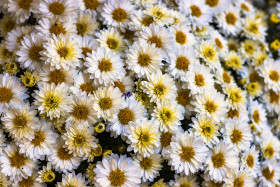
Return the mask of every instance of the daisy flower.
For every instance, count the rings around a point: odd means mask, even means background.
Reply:
[[[186,132],[184,133],[175,133],[177,134],[172,137],[172,140],[170,144],[168,156],[169,163],[175,171],[177,173],[183,173],[187,176],[196,172],[200,169],[208,156],[209,149],[205,146],[202,140],[191,133]]]
[[[90,78],[94,80],[96,84],[104,84],[106,85],[110,83],[113,83],[115,80],[123,78],[125,75],[125,70],[123,67],[123,63],[121,59],[120,55],[107,49],[103,47],[98,47],[100,48],[97,48],[96,52],[92,54],[86,59],[86,63],[85,64],[88,68],[87,70],[90,74]]]
[[[36,180],[36,179],[38,176],[37,170],[33,170],[32,175],[27,177],[28,178],[23,178],[22,180],[18,182],[15,182],[11,185],[14,187],[30,186],[31,185],[36,186],[40,187],[38,186],[42,186],[42,184],[41,184],[37,181]]]
[[[245,59],[250,60],[252,59],[255,54],[258,50],[259,47],[257,46],[255,41],[250,39],[246,39],[245,41],[241,43],[241,54]]]
[[[125,93],[132,92],[136,89],[134,89],[135,84],[133,80],[132,81],[132,77],[128,76],[125,76],[124,78],[116,80],[115,82],[114,80],[113,86],[119,88],[122,93]]]
[[[9,32],[8,32],[6,37],[5,40],[6,45],[8,50],[12,52],[16,52],[18,49],[21,43],[20,43],[24,36],[31,33],[32,29],[33,30],[31,26],[17,26]]]
[[[98,161],[94,170],[96,174],[95,181],[96,179],[95,185],[98,187],[123,187],[128,186],[135,187],[139,186],[141,182],[140,178],[139,171],[136,167],[132,162],[133,161],[131,158],[124,155],[119,156],[116,154],[112,154],[109,156],[103,157],[102,161]]]
[[[127,25],[129,25],[129,29],[133,30],[134,31],[142,31],[144,27],[148,27],[153,23],[154,23],[153,17],[146,14],[143,11],[139,10],[135,10],[131,16],[131,22]]]
[[[86,12],[80,12],[77,19],[75,23],[77,32],[78,35],[82,36],[89,35],[93,35],[95,34],[95,30],[97,30],[99,26],[99,24],[93,16],[92,13]]]
[[[32,171],[35,167],[36,166],[34,162],[34,161],[27,157],[23,154],[19,153],[19,151],[18,147],[14,144],[8,144],[4,151],[6,153],[1,154],[0,158],[1,166],[1,172],[10,177],[10,180],[12,180],[16,182],[23,180],[22,179],[32,175]]]
[[[168,100],[172,100],[176,98],[176,88],[175,83],[171,77],[166,74],[162,74],[161,71],[157,71],[159,72],[152,74],[148,77],[148,81],[143,81],[142,83],[143,87],[143,91],[148,94],[152,101],[156,103],[157,102],[165,101]]]
[[[34,0],[27,0],[23,1],[19,0],[8,0],[8,11],[11,13],[13,13],[13,16],[17,18],[16,19],[17,23],[22,23],[29,18],[31,14],[34,10],[36,3],[38,3],[38,1]]]
[[[79,9],[82,11],[89,11],[95,15],[98,13],[96,12],[101,12],[101,7],[103,7],[103,2],[104,4],[105,0],[79,0],[77,1]]]
[[[73,173],[67,173],[65,176],[63,173],[62,178],[62,182],[59,182],[55,185],[58,187],[65,187],[69,186],[80,187],[87,187],[87,181],[85,181],[85,179],[82,175],[81,173],[80,173],[76,175],[75,172],[71,172]]]
[[[69,153],[69,150],[63,147],[64,145],[65,147],[65,143],[60,137],[58,140],[57,138],[57,143],[53,150],[53,154],[47,157],[47,159],[54,167],[56,171],[65,173],[70,172],[71,172],[75,169],[77,169],[80,164],[82,160],[80,157],[74,156],[73,157],[73,153]]]
[[[52,35],[43,46],[46,49],[42,52],[43,58],[42,56],[42,60],[44,60],[46,64],[50,64],[52,69],[59,69],[64,68],[65,70],[69,70],[71,66],[72,67],[74,68],[79,65],[79,61],[78,58],[82,58],[81,52],[83,52],[79,48],[76,40],[78,40],[71,36],[58,35],[60,36],[58,36]]]
[[[59,34],[65,35],[70,34],[68,35],[76,34],[77,32],[75,29],[75,28],[73,20],[71,20],[67,21],[67,22],[60,19],[49,19],[44,17],[38,20],[38,25],[35,26],[36,31],[38,31],[38,35],[45,37],[45,36],[49,36],[49,37],[53,34],[57,36],[61,35]]]
[[[47,183],[51,182],[55,179],[56,175],[55,174],[52,170],[52,166],[50,162],[48,162],[46,167],[45,165],[41,168],[43,169],[39,171],[38,174],[39,175],[36,180],[37,181],[41,183]]]
[[[74,157],[84,157],[88,155],[91,149],[96,147],[95,138],[92,134],[93,134],[93,129],[91,128],[87,128],[84,126],[80,125],[80,126],[75,125],[72,127],[70,127],[66,129],[66,133],[63,134],[62,137],[65,141],[65,143],[64,147],[68,149],[66,150],[69,150],[69,153],[73,154]]]
[[[43,160],[45,155],[50,155],[58,137],[58,134],[54,133],[51,129],[51,123],[45,122],[47,121],[41,120],[43,121],[39,121],[39,124],[34,131],[34,138],[31,139],[33,140],[25,139],[19,143],[19,152],[25,154],[29,157],[34,160],[39,159]]]
[[[159,130],[164,132],[171,131],[176,131],[181,124],[180,120],[183,120],[184,118],[179,108],[176,103],[166,102],[158,102],[154,110],[154,113],[152,113],[152,118],[155,122],[159,124]]]
[[[158,124],[153,122],[154,121],[148,121],[147,118],[142,119],[144,120],[134,122],[130,122],[129,126],[127,129],[126,135],[128,139],[127,141],[129,145],[128,150],[129,151],[133,150],[135,152],[133,153],[138,153],[144,156],[150,156],[155,153],[155,151],[159,146],[159,139]]]
[[[32,33],[29,35],[25,35],[21,41],[21,45],[16,53],[18,56],[18,61],[21,65],[22,67],[27,68],[30,70],[40,69],[42,66],[42,59],[41,61],[42,53],[41,53],[44,49],[43,44],[44,40],[39,35]]]
[[[187,176],[183,175],[175,175],[175,181],[170,181],[170,186],[177,187],[189,186],[194,187],[199,187],[198,182],[196,182],[197,178],[196,175]]]
[[[215,83],[217,83],[221,85],[223,87],[229,84],[232,84],[234,80],[234,79],[230,72],[225,70],[224,68],[217,68],[214,74],[215,78]]]
[[[253,176],[256,177],[259,172],[259,152],[256,148],[254,144],[250,149],[245,150],[245,151],[242,155],[241,162],[241,166],[246,170]]]
[[[227,108],[226,107],[228,103],[224,100],[224,95],[221,94],[214,90],[212,91],[204,92],[203,94],[197,95],[195,101],[193,101],[193,106],[195,106],[195,107],[194,111],[198,113],[203,116],[208,116],[209,118],[213,118],[216,122],[220,122],[224,120],[226,116],[227,112]]]
[[[242,70],[244,61],[243,62],[243,58],[240,55],[233,51],[228,52],[230,53],[226,53],[224,59],[225,57],[225,66],[228,68],[233,68],[231,69],[236,70],[238,71]]]
[[[210,37],[212,41],[215,45],[217,50],[219,51],[219,55],[220,57],[224,57],[224,55],[228,50],[228,42],[218,31],[215,30],[211,31],[210,36]]]
[[[237,151],[244,150],[248,150],[250,146],[252,139],[251,129],[249,125],[244,121],[238,120],[234,120],[236,121],[230,121],[225,124],[225,129],[224,138],[226,143],[232,143]]]
[[[15,57],[16,57],[14,53],[14,52],[9,51],[7,48],[5,43],[4,42],[0,44],[0,64],[8,63],[11,62],[15,61]]]
[[[70,124],[82,124],[87,126],[92,124],[95,123],[96,119],[95,118],[95,112],[92,106],[94,105],[94,101],[92,97],[91,96],[87,96],[87,92],[83,92],[78,95],[80,96],[73,96],[72,102],[71,103],[69,107],[69,111],[68,111],[70,116],[67,118],[66,122],[70,122]]]
[[[75,2],[71,0],[41,0],[39,4],[36,13],[41,17],[45,17],[51,19],[59,19],[59,18],[67,20],[67,19],[72,18],[77,16],[75,11],[76,9]]]
[[[125,43],[124,38],[120,33],[118,30],[113,27],[109,27],[109,28],[105,30],[105,29],[100,31],[100,32],[96,34],[97,38],[97,41],[99,41],[100,45],[106,48],[107,49],[112,50],[112,51],[120,53],[121,52],[125,49]]]
[[[27,96],[26,91],[27,90],[19,81],[15,76],[9,76],[8,72],[3,75],[2,73],[0,76],[0,113],[7,112],[7,111],[9,108],[13,108],[18,106],[22,103],[24,99],[28,98],[28,94]]]
[[[144,41],[150,44],[155,44],[156,47],[161,49],[167,53],[170,50],[173,45],[174,41],[173,37],[167,28],[163,27],[153,24],[152,24],[148,27],[144,27],[142,31],[139,33],[139,39]]]
[[[169,24],[173,21],[171,16],[170,15],[170,10],[163,5],[165,4],[157,4],[159,5],[154,5],[147,7],[146,11],[144,11],[147,15],[151,16],[156,24],[160,26],[168,25]]]
[[[128,0],[109,0],[104,6],[101,15],[104,21],[104,24],[111,26],[117,27],[124,31],[127,26],[128,22],[130,21],[130,17],[134,8]]]
[[[269,90],[265,92],[264,95],[263,99],[264,99],[266,105],[266,109],[270,112],[274,111],[278,113],[280,113],[280,92],[276,92],[272,90]]]
[[[179,47],[177,51],[176,49],[174,52],[168,54],[170,58],[170,64],[167,70],[171,76],[172,76],[176,79],[179,79],[183,81],[186,81],[187,77],[186,74],[189,70],[191,66],[191,64],[197,64],[195,63],[199,61],[198,60],[195,53],[194,52],[193,48],[189,47]]]
[[[206,64],[207,65],[211,68],[217,68],[219,65],[219,54],[216,47],[215,48],[214,44],[209,41],[202,41],[200,45],[197,49],[197,52],[201,59],[202,58]]]
[[[0,21],[0,32],[1,36],[6,36],[11,30],[15,28],[16,24],[16,22],[15,18],[8,14],[4,14]],[[4,0],[3,3],[5,3]]]
[[[205,4],[209,6],[210,8],[210,10],[212,14],[217,15],[226,9],[227,9],[228,5],[232,3],[232,0],[222,1],[224,0],[205,0]]]
[[[227,96],[226,100],[228,101],[230,107],[234,109],[243,108],[243,110],[246,106],[246,92],[244,91],[236,85],[234,84],[230,84],[232,85],[227,85],[223,90],[226,96]]]
[[[134,71],[137,75],[138,77],[142,77],[142,76],[146,77],[153,73],[157,72],[161,67],[163,65],[161,62],[163,59],[163,54],[161,50],[155,47],[155,45],[150,45],[146,43],[141,41],[137,41],[130,47],[129,51],[128,51],[126,64],[128,69]]]
[[[261,73],[259,74],[264,78],[264,82],[265,82],[268,89],[272,89],[273,91],[278,92],[280,91],[280,61],[275,61],[271,59],[267,59],[269,60],[265,60],[265,62],[261,65],[260,70]]]
[[[86,59],[90,54],[92,54],[92,52],[96,50],[98,45],[96,40],[93,38],[89,36],[85,35],[85,36],[79,38],[78,43],[79,47],[82,51],[82,56],[83,60],[87,60]]]
[[[93,106],[94,109],[97,113],[97,117],[99,118],[101,117],[105,119],[106,120],[113,117],[113,115],[117,113],[122,107],[123,109],[124,102],[122,98],[121,99],[121,94],[122,94],[118,88],[114,88],[111,86],[107,87],[100,87],[94,94],[94,98],[95,102]]]
[[[251,2],[250,2],[243,0],[236,0],[238,1],[234,2],[235,3],[237,7],[239,7],[243,14],[248,15],[249,15],[255,12],[255,10]]]
[[[69,96],[68,95],[68,86],[67,86],[63,83],[56,85],[53,83],[50,84],[44,83],[38,85],[39,89],[34,91],[33,96],[35,99],[34,104],[37,108],[38,106],[38,111],[43,114],[46,113],[49,118],[50,116],[50,119],[57,118],[61,116],[65,116],[67,111],[69,110],[69,106],[71,97]]]
[[[177,87],[177,95],[176,100],[178,104],[178,108],[180,108],[180,109],[185,116],[190,116],[194,109],[193,105],[192,104],[192,100],[193,102],[194,98],[191,94],[190,90],[181,87],[183,86],[179,85]]]
[[[217,19],[218,27],[220,27],[223,33],[227,35],[231,35],[236,36],[240,31],[242,26],[241,25],[240,9],[231,5],[227,8],[227,9],[217,16]]]
[[[140,154],[137,154],[133,157],[134,159],[133,163],[135,164],[137,168],[140,172],[141,177],[143,181],[144,182],[149,181],[153,181],[158,175],[159,177],[159,172],[162,168],[163,167],[161,163],[162,163],[163,160],[160,154],[156,154],[149,156],[145,157]]]
[[[75,95],[79,95],[81,91],[82,92],[86,92],[87,95],[92,95],[96,89],[94,83],[93,84],[93,80],[90,79],[90,76],[91,75],[80,72],[76,75],[76,76],[74,84],[70,87],[70,91]]]
[[[211,179],[212,180],[214,180],[218,182],[222,182],[225,177],[226,177],[228,173],[231,173],[232,169],[237,169],[238,165],[238,152],[235,151],[233,146],[231,145],[233,144],[227,144],[223,142],[221,142],[211,150],[210,156],[207,159],[205,163],[206,165],[206,171]]]
[[[261,104],[256,101],[252,101],[251,103],[250,101],[250,113],[252,122],[258,126],[256,127],[263,128],[261,127],[267,124],[266,111],[264,108],[262,104]]]
[[[173,34],[173,36],[176,42],[175,41],[175,45],[179,47],[184,46],[192,46],[196,43],[196,39],[194,35],[190,32],[190,27],[183,23],[179,23],[181,24],[177,24],[171,27],[170,26],[170,30]]]
[[[279,184],[280,175],[280,166],[279,162],[277,163],[275,159],[274,161],[270,162],[264,162],[261,169],[261,174],[259,178],[260,184],[260,185],[270,187],[274,187],[272,186],[279,185],[280,183]]]
[[[208,117],[198,116],[198,118],[191,118],[193,123],[192,126],[194,135],[195,135],[201,138],[205,144],[209,146],[210,147],[216,143],[220,142],[219,141],[218,137],[220,134],[218,131],[220,128],[218,124],[212,119]]]
[[[188,72],[185,75],[185,81],[187,82],[187,86],[186,86],[190,91],[191,89],[191,94],[195,95],[196,94],[206,92],[212,89],[213,89],[214,83],[213,76],[210,72],[210,69],[207,67],[203,65],[202,65],[198,62],[196,62],[191,65]]]
[[[279,158],[280,148],[280,142],[277,137],[276,137],[271,134],[270,134],[267,136],[264,135],[262,138],[261,147],[262,155],[265,159],[270,160],[277,159]]]
[[[226,181],[227,181],[228,187],[233,187],[242,185],[247,186],[255,186],[256,184],[254,178],[252,176],[248,174],[246,170],[239,170],[237,169],[235,170],[229,174],[229,176]]]
[[[141,103],[135,99],[134,95],[131,96],[125,99],[125,103],[124,108],[120,109],[118,113],[114,114],[112,119],[109,119],[109,123],[107,127],[107,131],[110,130],[114,134],[118,136],[124,134],[127,130],[130,121],[131,122],[135,122],[135,121],[143,119],[146,115],[146,110],[142,104],[141,106]]]
[[[243,25],[243,31],[246,37],[256,40],[264,41],[265,40],[266,32],[266,27],[262,24],[262,20],[260,19],[256,19],[255,17],[251,16],[247,16],[244,21]]]
[[[209,6],[206,5],[204,0],[191,0],[187,1],[183,0],[185,1],[181,1],[180,5],[181,11],[185,13],[189,16],[190,20],[193,25],[194,29],[196,27],[201,28],[209,24],[209,22],[212,22],[212,17],[211,12]]]

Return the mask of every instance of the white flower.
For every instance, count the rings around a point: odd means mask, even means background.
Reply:
[[[55,185],[58,187],[65,187],[69,186],[78,187],[87,187],[87,181],[85,181],[85,179],[82,175],[81,173],[80,173],[76,175],[75,176],[75,172],[71,173],[67,173],[65,176],[63,173],[62,178],[62,182],[59,182]]]

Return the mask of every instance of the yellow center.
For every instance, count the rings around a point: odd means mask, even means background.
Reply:
[[[124,108],[126,109],[121,109],[118,114],[118,118],[121,124],[126,125],[128,125],[129,122],[134,120],[134,115],[133,111],[128,108]]]
[[[44,182],[52,182],[55,178],[55,173],[52,171],[51,170],[47,170],[44,174],[43,176]]]
[[[177,31],[175,36],[176,40],[176,42],[182,45],[186,43],[187,41],[187,37],[185,33],[181,31]]]
[[[111,108],[112,106],[112,100],[110,98],[106,97],[102,98],[101,98],[98,104],[99,104],[100,108],[103,110],[107,110]]]
[[[111,186],[116,187],[122,186],[125,182],[126,180],[125,175],[123,171],[119,169],[117,169],[112,171],[111,171],[108,177],[109,180],[111,184]]]
[[[183,161],[188,162],[192,161],[190,160],[193,159],[195,155],[195,151],[193,147],[189,146],[183,146],[180,154],[179,155]]]
[[[43,143],[45,139],[45,134],[41,131],[39,131],[35,133],[35,135],[34,139],[32,139],[31,143],[36,146],[37,146],[41,145],[42,141]]]
[[[109,60],[104,58],[99,62],[98,67],[98,68],[101,72],[105,72],[112,71],[113,67],[112,69],[112,62]]]
[[[178,104],[183,105],[181,106],[186,106],[190,103],[191,97],[190,99],[190,94],[188,90],[183,90],[178,92],[177,100]]]
[[[108,38],[106,44],[107,42],[107,44],[109,48],[114,50],[115,49],[117,48],[119,43],[118,42],[117,40],[110,38]]]
[[[90,48],[86,47],[82,47],[81,50],[82,48],[82,53],[84,57],[88,57],[88,53],[92,53],[92,50]]]
[[[45,100],[45,104],[47,109],[53,109],[57,107],[58,107],[58,106],[60,102],[59,98],[56,96],[51,94],[51,95],[48,96]]]
[[[144,26],[149,27],[149,25],[153,23],[153,17],[149,16],[145,16],[147,17],[143,17],[141,21],[141,24]]]
[[[277,82],[279,81],[280,77],[278,72],[274,70],[271,70],[269,73],[269,77],[272,81]]]
[[[237,177],[234,181],[234,183],[233,187],[244,187],[244,180],[243,179],[238,177],[238,179]]]
[[[89,83],[84,83],[80,85],[80,89],[83,91],[84,91],[88,94],[92,94],[95,90],[93,86]]]
[[[172,116],[172,111],[171,111],[167,109],[163,109],[160,114],[161,118],[162,119],[164,123],[168,123],[172,118],[173,114]]]
[[[231,77],[230,77],[228,72],[223,72],[223,76],[222,74],[223,78],[223,81],[228,84],[231,82]]]
[[[148,158],[143,158],[140,162],[141,169],[142,168],[145,170],[149,170],[152,166],[153,163],[152,159],[147,157]]]
[[[206,59],[210,60],[214,60],[216,56],[216,50],[211,46],[205,46],[204,48],[203,46],[202,53],[203,57]]]
[[[198,6],[194,5],[191,5],[190,7],[191,11],[191,15],[196,17],[200,17],[202,14],[201,10]]]
[[[264,155],[269,158],[271,158],[275,155],[274,154],[275,151],[273,147],[269,145],[269,146],[266,147],[264,151]]]
[[[73,114],[74,118],[78,119],[79,120],[86,120],[88,116],[89,112],[87,107],[83,105],[79,105],[75,106],[73,110]]]
[[[170,145],[171,140],[172,136],[172,133],[168,132],[163,133],[161,135],[160,142],[163,148],[164,147],[168,147],[166,146]]]
[[[32,46],[29,50],[29,58],[32,60],[36,61],[40,61],[41,56],[42,57],[40,53],[44,48],[41,46]]]
[[[0,87],[0,102],[3,103],[9,103],[13,96],[12,90],[10,88],[4,87]]]
[[[213,7],[215,7],[219,4],[219,0],[206,0],[206,2],[205,2],[208,6]]]
[[[254,157],[252,155],[248,155],[246,161],[248,167],[252,168],[254,165]]]
[[[209,100],[206,100],[208,101],[205,103],[205,108],[210,114],[215,112],[216,111],[218,107],[213,101]]]
[[[176,68],[179,70],[184,70],[184,71],[188,70],[188,67],[190,63],[189,59],[184,56],[179,56],[176,61]]]
[[[31,4],[33,0],[18,0],[18,6],[22,9],[29,10],[31,6]]]
[[[60,57],[65,59],[67,57],[69,53],[69,49],[66,47],[62,47],[58,49],[57,48],[57,52]]]
[[[13,123],[16,128],[21,128],[26,127],[27,123],[27,121],[25,117],[26,116],[23,116],[19,115],[21,116],[17,116],[13,119]]]
[[[208,138],[212,137],[213,133],[213,130],[212,125],[210,121],[205,121],[201,126],[202,134],[206,137]]]
[[[245,47],[244,45],[245,50],[247,53],[252,55],[252,53],[253,55],[255,51],[255,47],[253,43],[250,43],[249,42],[245,43]]]
[[[126,10],[125,10],[121,8],[117,8],[113,11],[112,15],[113,19],[118,22],[122,22],[126,20],[128,16]]]
[[[195,84],[199,87],[201,87],[205,85],[205,81],[203,80],[205,80],[202,74],[200,74],[196,73],[195,76]]]
[[[8,60],[12,58],[13,56],[13,52],[10,52],[8,49],[4,48],[3,50],[2,48],[1,55],[2,57],[3,55],[3,58]]]
[[[49,7],[49,11],[55,15],[60,15],[64,13],[65,9],[65,7],[62,3],[58,2],[54,2],[50,4]]]
[[[95,10],[96,10],[99,5],[99,1],[97,0],[83,0],[85,5],[86,9]]]
[[[75,146],[83,146],[85,144],[86,140],[85,136],[81,135],[75,135],[74,138],[74,142]]]
[[[259,25],[258,27],[257,23],[253,22],[254,23],[250,23],[248,27],[248,31],[253,32],[251,33],[257,34],[259,31]]]
[[[27,159],[26,158],[24,155],[25,154],[21,154],[17,152],[15,152],[10,158],[9,156],[9,160],[10,162],[12,167],[21,168],[19,167],[24,166]]]
[[[234,143],[238,143],[242,140],[243,136],[242,132],[240,130],[236,129],[235,128],[232,132],[231,137],[231,141]]]
[[[240,102],[242,98],[240,94],[241,91],[237,90],[233,90],[229,95],[230,100],[234,103],[236,103]]]
[[[220,38],[215,38],[215,43],[218,48],[221,49],[223,48],[223,44],[222,43],[219,39]]]
[[[241,6],[240,6],[242,10],[247,11],[249,11],[250,10],[248,6],[246,4],[242,3],[241,2]]]
[[[150,138],[149,134],[145,133],[142,133],[141,135],[140,133],[139,140],[143,145],[146,145],[148,142],[149,144]]]
[[[218,153],[213,155],[212,154],[211,160],[212,158],[213,166],[216,168],[220,168],[225,164],[225,160],[224,155],[223,153]]]
[[[232,118],[233,119],[235,117],[239,118],[239,111],[236,109],[230,109],[227,114],[228,114],[228,118]]]
[[[52,34],[54,34],[58,36],[60,34],[66,34],[66,29],[61,25],[56,23],[54,24],[50,27],[49,32]]]
[[[269,93],[270,98],[270,102],[274,104],[278,104],[280,95],[272,90],[270,90]]]
[[[126,91],[125,86],[123,83],[124,82],[119,81],[115,81],[114,83],[114,87],[115,87],[119,88],[122,93],[124,93]]]
[[[274,172],[273,168],[271,172],[270,170],[267,166],[266,168],[262,170],[262,173],[266,180],[272,181],[270,180],[272,180],[274,176]]]
[[[154,93],[159,96],[163,95],[166,89],[166,87],[162,84],[161,83],[157,84],[154,88]]]
[[[70,160],[72,158],[72,154],[69,154],[67,150],[65,148],[61,147],[58,149],[57,156],[62,160]]]
[[[258,110],[255,110],[252,117],[253,117],[253,119],[255,123],[259,123],[260,121],[260,116]]]
[[[138,57],[138,64],[143,67],[146,67],[150,65],[151,61],[151,59],[149,55],[144,53],[141,53]]]
[[[59,84],[64,82],[65,80],[65,76],[62,71],[58,70],[53,70],[55,71],[51,71],[49,75],[50,82],[52,83]]]
[[[81,23],[76,23],[77,33],[78,35],[82,35],[82,36],[86,33],[87,29],[87,24],[85,23],[79,22]]]
[[[227,23],[230,25],[235,25],[235,24],[237,20],[237,18],[233,13],[229,12],[230,13],[227,13],[225,18]]]
[[[153,36],[149,38],[148,41],[149,42],[156,45],[157,48],[162,48],[163,44],[161,38],[160,38],[156,36]]]

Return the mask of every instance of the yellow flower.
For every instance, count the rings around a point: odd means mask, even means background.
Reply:
[[[14,62],[11,62],[6,64],[4,70],[5,68],[6,72],[10,74],[10,75],[14,75],[19,72],[19,68],[18,64]]]
[[[37,76],[37,72],[29,73],[31,72],[24,72],[24,75],[21,75],[21,78],[20,78],[25,86],[30,87],[31,87],[35,86],[36,82],[40,80],[40,78],[41,77]]]
[[[277,51],[280,47],[280,43],[278,39],[274,40],[270,45],[270,48],[275,51]]]
[[[272,13],[270,17],[270,21],[275,24],[278,24],[280,21],[276,14],[274,13]]]

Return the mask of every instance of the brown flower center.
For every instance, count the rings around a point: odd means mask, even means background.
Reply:
[[[190,160],[193,159],[195,155],[195,151],[193,147],[189,146],[183,146],[181,151],[182,151],[179,155],[183,161],[188,162],[192,161]]]
[[[124,93],[126,91],[125,86],[122,81],[115,81],[114,83],[114,87],[115,87],[119,88],[122,93]]]
[[[201,87],[205,85],[205,81],[203,80],[205,80],[202,74],[200,74],[196,73],[195,76],[195,84],[199,87]]]
[[[168,132],[163,132],[161,135],[160,142],[163,148],[164,147],[168,147],[166,146],[170,145],[171,139],[172,137],[172,133]]]
[[[13,123],[16,128],[21,128],[26,127],[27,123],[26,117],[25,116],[19,115],[20,116],[16,116],[13,120]]]
[[[182,105],[183,106],[187,106],[190,102],[191,98],[190,96],[190,92],[187,90],[184,90],[180,91],[176,94],[178,94],[177,99],[178,104]]]
[[[26,158],[24,155],[25,154],[21,154],[17,152],[16,151],[13,155],[12,154],[10,158],[9,156],[9,160],[10,162],[12,167],[21,168],[19,167],[24,166],[27,159]]]
[[[62,160],[70,160],[72,158],[72,154],[69,154],[67,150],[65,148],[61,147],[58,149],[57,156]]]
[[[126,180],[125,175],[123,171],[119,169],[118,169],[111,171],[108,178],[110,182],[113,187],[117,187],[122,186],[125,182]]]
[[[274,176],[274,172],[273,168],[271,172],[270,169],[267,167],[263,169],[262,172],[262,173],[266,180],[272,181],[270,180],[272,180]]]
[[[64,13],[65,9],[65,7],[62,3],[58,2],[54,2],[50,4],[49,7],[49,11],[55,15],[60,15]]]
[[[140,162],[141,169],[142,168],[145,170],[147,170],[151,168],[153,163],[152,159],[147,157],[145,158],[143,158]]]
[[[102,98],[101,98],[98,104],[99,104],[100,108],[103,110],[107,110],[111,108],[112,106],[112,100],[110,98],[106,97]]]
[[[280,95],[272,90],[270,90],[269,93],[270,98],[270,102],[274,104],[278,104]]]
[[[83,105],[78,105],[74,107],[73,111],[73,115],[76,119],[81,120],[86,120],[88,116],[89,112],[87,107]]]
[[[225,18],[227,23],[230,25],[235,25],[235,24],[237,20],[237,18],[233,13],[229,12],[230,13],[227,13]]]
[[[4,87],[0,87],[0,102],[3,103],[9,103],[13,96],[12,90],[10,88]]]
[[[275,151],[273,147],[269,145],[269,146],[266,147],[264,151],[264,155],[269,158],[272,158],[274,155]]]
[[[82,47],[81,50],[82,48],[82,53],[85,58],[88,57],[88,53],[92,53],[92,49],[91,49],[87,47]]]
[[[54,24],[50,27],[49,31],[51,34],[55,34],[57,36],[60,34],[64,34],[65,36],[66,32],[66,29],[61,25],[56,23]]]
[[[49,75],[50,82],[52,83],[59,84],[64,82],[65,80],[65,76],[62,71],[58,70],[53,70],[55,71],[51,71]]]
[[[67,47],[62,47],[58,49],[57,48],[57,52],[61,58],[66,58],[69,53],[69,51]]]
[[[109,60],[104,58],[99,62],[98,67],[101,72],[107,72],[112,70],[112,62]]]
[[[191,15],[196,17],[200,17],[202,14],[201,10],[198,6],[194,5],[191,5],[190,7],[191,11]]]
[[[236,109],[230,109],[227,114],[228,114],[228,118],[234,119],[232,118],[236,117],[239,118],[239,111]]]
[[[32,60],[36,61],[40,61],[41,56],[42,57],[40,53],[44,48],[42,47],[44,46],[32,46],[29,50],[29,58]]]
[[[260,115],[258,111],[259,110],[255,110],[252,117],[253,117],[253,119],[255,123],[259,123],[260,121]]]
[[[244,180],[243,179],[238,177],[238,179],[237,177],[234,181],[234,187],[244,187]]]
[[[215,7],[219,4],[219,0],[206,0],[206,2],[205,2],[208,6],[213,7]]]
[[[117,8],[113,11],[112,15],[113,19],[118,22],[122,22],[126,20],[128,16],[127,11],[121,8]]]
[[[211,100],[207,100],[207,102],[205,104],[205,108],[209,113],[213,113],[217,110],[218,106],[212,101]]]
[[[222,76],[225,83],[229,84],[231,81],[231,77],[230,77],[228,72],[223,72],[223,75]]]
[[[184,56],[179,56],[176,61],[176,68],[180,70],[184,70],[184,71],[188,70],[188,67],[190,63],[189,59]]]
[[[162,84],[161,83],[157,84],[154,88],[154,93],[159,96],[163,95],[166,89],[166,87]]]
[[[252,168],[254,165],[254,157],[252,155],[248,155],[246,161],[246,162],[248,166],[248,167]]]
[[[39,132],[35,132],[35,136],[32,140],[31,143],[36,146],[41,145],[42,141],[43,143],[45,139],[45,134],[41,131],[37,131]]]
[[[30,187],[34,185],[34,178],[31,176],[29,176],[29,177],[25,179],[24,177],[20,182],[19,180],[19,186],[22,187]]]
[[[148,41],[149,42],[156,45],[157,48],[162,48],[163,44],[161,38],[160,38],[156,36],[153,36],[149,38]]]
[[[106,44],[107,42],[107,44],[109,48],[114,50],[115,49],[118,47],[118,41],[114,39],[108,38]]]
[[[237,129],[234,129],[232,132],[231,136],[231,140],[233,143],[237,143],[241,141],[243,137],[243,135],[241,131]]]
[[[99,5],[99,1],[97,0],[83,0],[85,5],[86,9],[95,10],[96,10]]]
[[[29,10],[31,6],[31,4],[33,0],[18,0],[18,6],[22,9]]]
[[[176,40],[176,42],[182,45],[186,43],[187,41],[187,37],[185,33],[181,31],[177,31],[175,36]]]
[[[269,73],[269,77],[272,81],[277,82],[279,81],[280,77],[278,72],[274,70],[271,70]]]
[[[215,38],[215,43],[218,48],[221,49],[223,48],[223,44],[222,43],[219,39],[220,38]]]
[[[225,163],[225,159],[223,153],[219,153],[212,155],[211,160],[212,158],[213,166],[216,168],[221,168]]]
[[[80,85],[80,89],[83,91],[84,91],[88,94],[92,94],[95,90],[93,86],[89,83],[84,83]]]
[[[118,118],[121,123],[121,124],[126,125],[128,125],[129,122],[134,120],[134,115],[133,111],[128,108],[123,108],[125,109],[121,109],[118,114]]]

